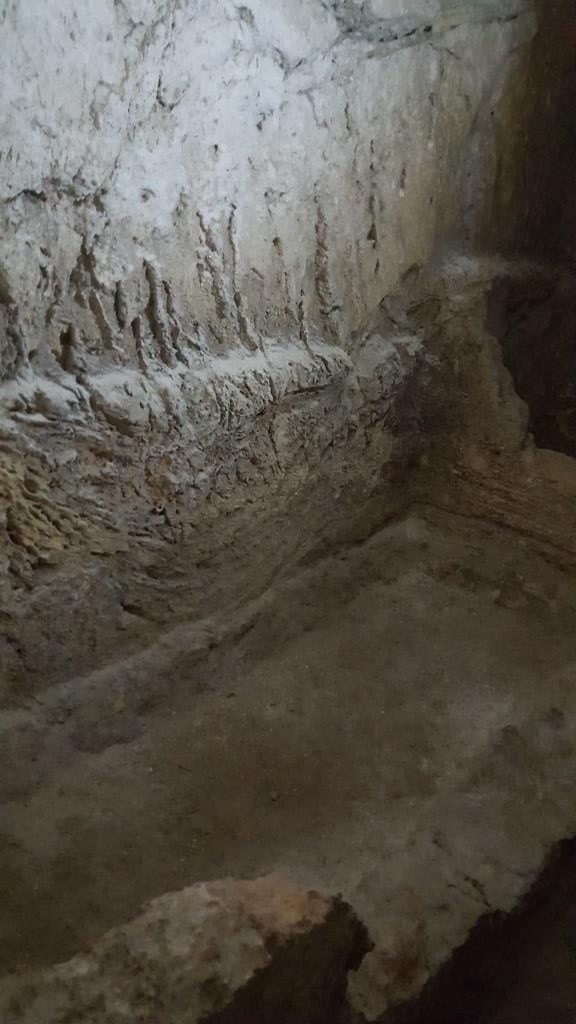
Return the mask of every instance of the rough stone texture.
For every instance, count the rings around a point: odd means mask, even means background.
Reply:
[[[571,460],[533,446],[527,412],[504,368],[491,303],[496,281],[557,289],[557,272],[509,257],[517,246],[553,252],[560,212],[564,252],[572,253],[574,211],[561,184],[574,133],[555,146],[556,99],[574,43],[569,3],[370,0],[209,2],[104,1],[79,10],[71,3],[18,0],[0,12],[2,221],[0,235],[0,680],[3,700],[0,788],[11,815],[1,834],[2,958],[7,968],[71,955],[158,893],[208,876],[285,869],[302,882],[343,892],[368,922],[377,944],[354,981],[354,1004],[371,1018],[415,992],[488,908],[510,908],[537,872],[548,847],[573,827],[576,481]],[[441,529],[439,535],[417,520],[374,532],[411,511]]]
[[[326,1024],[345,1008],[347,972],[357,967],[370,946],[366,931],[345,903],[303,890],[276,877],[249,882],[227,881],[199,885],[158,898],[134,921],[105,935],[92,949],[47,972],[0,981],[0,1011],[3,1024],[68,1024],[73,1021],[103,1024],[221,1024]]]
[[[515,392],[512,377],[502,364],[501,327],[494,319],[494,300],[503,280],[514,293],[531,289],[535,306],[543,289],[556,291],[566,278],[564,271],[489,258],[471,264],[467,259],[456,260],[446,272],[438,315],[427,327],[427,346],[436,363],[435,381],[429,389],[421,389],[421,427],[428,439],[428,449],[411,481],[413,506],[489,521],[526,539],[549,560],[571,571],[576,563],[576,480],[573,461],[560,453],[536,447],[529,431],[530,410]],[[442,405],[436,398],[446,388],[451,400]],[[563,318],[569,316],[571,302],[563,307]],[[546,339],[545,321],[540,338]]]
[[[107,0],[80,12],[72,1],[6,3],[1,15],[0,297],[1,589],[0,644],[3,700],[13,703],[151,641],[169,625],[248,599],[317,547],[365,535],[404,506],[406,475],[424,445],[413,382],[430,363],[420,332],[397,327],[417,267],[435,267],[449,251],[485,244],[512,244],[537,216],[519,179],[540,180],[524,150],[529,127],[537,136],[556,84],[544,87],[535,54],[538,5],[530,1],[259,0],[243,5],[192,0]]]
[[[372,1021],[396,1002],[414,995],[486,912],[511,909],[537,875],[551,845],[574,830],[574,751],[576,747],[576,574],[568,559],[559,570],[548,547],[536,555],[530,538],[490,527],[469,513],[448,515],[430,504],[419,518],[393,524],[367,541],[315,562],[241,610],[227,635],[216,622],[174,630],[157,648],[42,695],[43,703],[2,717],[0,792],[5,811],[0,832],[0,962],[2,970],[43,966],[69,958],[117,924],[131,919],[146,899],[206,878],[281,872],[301,885],[344,895],[367,926],[376,946],[352,978],[353,1004]]]

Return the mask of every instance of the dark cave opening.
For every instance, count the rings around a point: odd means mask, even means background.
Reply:
[[[576,838],[558,845],[539,878],[519,906],[510,914],[495,913],[484,916],[473,930],[468,939],[429,982],[417,999],[389,1011],[382,1020],[382,1024],[573,1024],[576,1019]]]
[[[529,409],[528,427],[538,447],[554,450],[576,458],[576,276],[570,269],[560,273],[520,279],[500,278],[493,287],[488,306],[488,330],[499,340],[504,364],[512,376],[516,391]]]

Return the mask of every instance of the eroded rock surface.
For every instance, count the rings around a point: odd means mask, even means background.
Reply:
[[[157,898],[132,922],[107,934],[90,951],[44,973],[0,981],[0,1011],[3,1024],[68,1024],[72,1021],[94,1024],[197,1024],[301,1024],[323,1024],[344,1010],[347,972],[357,967],[370,946],[366,930],[345,903],[303,890],[274,876],[252,882],[224,881],[198,885]]]
[[[367,926],[375,945],[351,980],[351,1001],[370,1020],[378,1020],[388,1007],[414,996],[485,913],[511,910],[536,877],[551,846],[574,829],[574,752],[576,745],[576,573],[534,553],[531,542],[459,514],[449,516],[429,506],[424,517],[392,525],[369,540],[315,562],[259,600],[234,627],[234,636],[192,656],[193,638],[179,630],[152,651],[54,691],[2,721],[0,787],[4,810],[0,832],[0,971],[27,970],[65,960],[135,914],[145,900],[214,876],[258,877],[274,871],[320,891],[341,892]]]
[[[447,253],[484,245],[512,245],[537,218],[532,186],[539,167],[553,165],[545,143],[533,152],[526,147],[552,109],[556,78],[543,89],[536,54],[548,32],[548,14],[539,29],[537,1],[254,0],[246,4],[200,0],[107,0],[80,11],[72,1],[8,4],[1,17],[0,302],[1,696],[12,705],[156,638],[168,626],[248,598],[319,547],[366,535],[406,504],[405,482],[424,445],[418,414],[430,339],[400,316],[413,301],[412,284],[421,272],[435,271]],[[450,377],[435,400],[444,405]]]
[[[556,281],[555,272],[494,255],[536,241],[542,257],[549,214],[562,206],[553,129],[565,51],[573,58],[572,4],[517,0],[222,0],[107,0],[80,8],[70,0],[20,0],[1,11],[0,305],[0,784],[11,818],[1,829],[2,959],[7,968],[52,963],[134,914],[144,898],[210,876],[288,868],[305,883],[342,891],[370,923],[377,946],[354,981],[356,1006],[372,1019],[419,988],[487,908],[509,908],[538,870],[547,848],[573,824],[573,568],[576,563],[576,483],[569,459],[533,447],[527,410],[514,392],[487,312],[494,281]],[[517,533],[534,551],[498,541],[483,559],[489,522]],[[411,512],[453,535],[438,544],[410,518],[379,535],[378,528]]]

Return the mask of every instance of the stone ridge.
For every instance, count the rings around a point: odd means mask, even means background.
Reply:
[[[362,40],[374,44],[389,44],[391,49],[418,44],[466,25],[511,21],[535,9],[535,0],[483,0],[479,3],[468,0],[443,0],[417,4],[414,11],[400,16],[378,16],[377,9],[383,5],[367,0],[331,0],[330,4],[343,35],[356,40]]]
[[[72,1020],[103,1024],[122,1024],[138,1020],[140,1024],[266,1024],[279,1020],[284,1024],[321,1024],[344,1007],[347,971],[358,966],[370,946],[366,930],[344,902],[307,892],[276,877],[247,882],[231,880],[196,885],[155,899],[137,919],[108,933],[87,952],[48,971],[0,981],[0,1013],[3,1024],[64,1024]]]

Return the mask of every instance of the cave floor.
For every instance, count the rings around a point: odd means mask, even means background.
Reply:
[[[0,832],[0,958],[3,971],[63,960],[113,925],[130,918],[147,898],[203,879],[279,872],[310,886],[343,893],[367,923],[376,946],[351,984],[355,1005],[374,1020],[391,1003],[414,994],[485,913],[514,906],[537,875],[553,843],[576,832],[576,580],[512,534],[456,519],[439,523],[425,512],[388,527],[368,541],[304,567],[292,582],[280,581],[259,615],[233,644],[210,651],[194,670],[183,668],[178,684],[123,734],[123,742],[70,744],[56,719],[49,751],[30,784],[3,804]],[[109,712],[118,719],[130,715],[129,703],[117,698]],[[96,737],[100,726],[98,706],[92,724]]]

